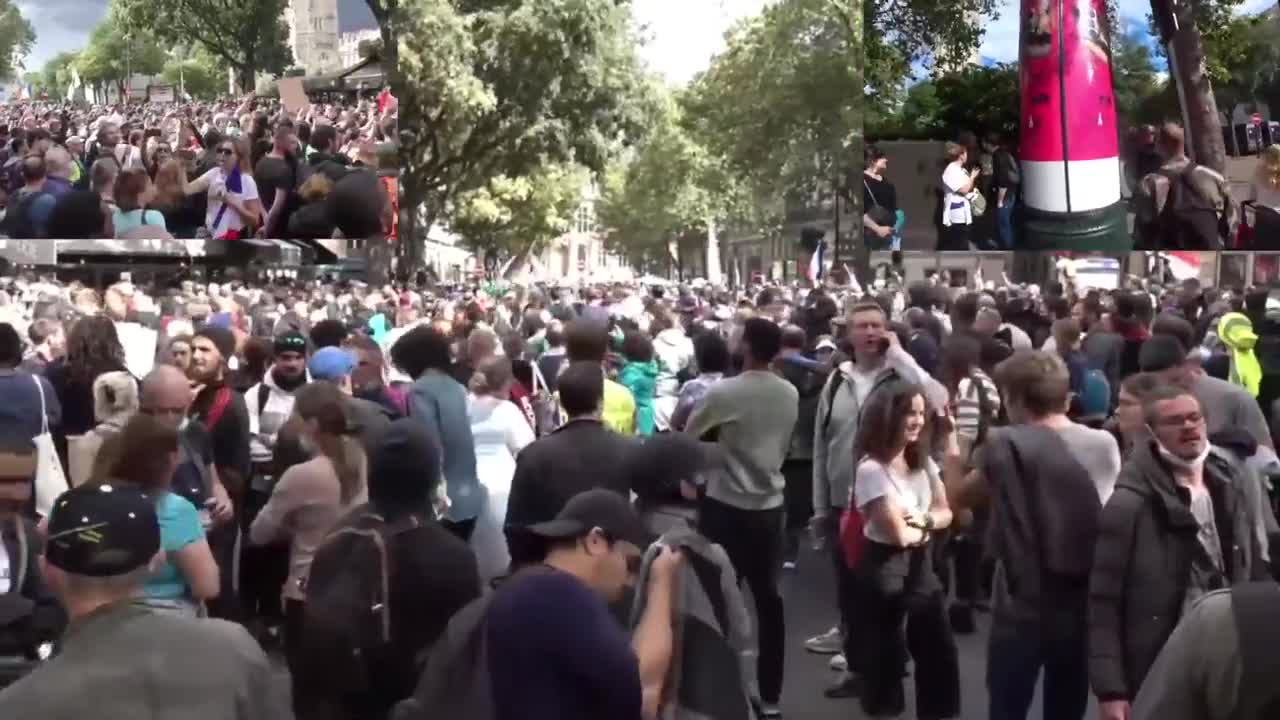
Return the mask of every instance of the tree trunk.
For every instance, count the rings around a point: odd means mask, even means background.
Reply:
[[[717,234],[716,220],[709,217],[706,221],[706,239],[704,259],[705,267],[705,279],[713,285],[719,285],[722,280],[722,272],[719,241]]]
[[[1196,163],[1225,173],[1226,160],[1225,143],[1211,82],[1205,70],[1204,55],[1201,35],[1195,24],[1192,6],[1187,3],[1178,3],[1173,6],[1178,28],[1173,34],[1168,48],[1171,67],[1171,80],[1177,85],[1190,141],[1187,148],[1188,154]],[[1167,0],[1153,0],[1153,5],[1171,1]]]

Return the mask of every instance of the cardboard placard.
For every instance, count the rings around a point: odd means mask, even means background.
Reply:
[[[288,112],[296,114],[301,112],[311,103],[303,87],[303,77],[289,77],[278,80],[278,91],[284,107]]]

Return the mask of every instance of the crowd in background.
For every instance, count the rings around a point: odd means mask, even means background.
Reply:
[[[39,103],[6,105],[0,130],[0,235],[15,238],[97,239],[290,238],[371,237],[388,233],[394,193],[379,174],[396,169],[397,103],[385,90],[374,99],[315,104],[290,112],[276,99],[255,96],[209,103],[135,103],[93,107]]]
[[[23,597],[0,621],[9,648],[32,662],[0,697],[0,713],[70,719],[90,712],[153,714],[199,708],[198,717],[302,717],[658,718],[678,713],[725,718],[781,718],[787,643],[782,575],[819,558],[836,579],[830,630],[803,643],[839,673],[826,696],[857,699],[867,716],[961,717],[959,634],[986,633],[989,718],[1027,718],[1041,673],[1045,717],[1083,719],[1093,701],[1104,720],[1271,718],[1280,704],[1257,640],[1278,620],[1269,546],[1278,532],[1271,497],[1280,384],[1280,300],[1269,291],[1127,281],[1119,290],[1090,289],[1068,275],[1048,285],[903,283],[888,272],[868,288],[765,286],[733,291],[708,285],[379,288],[357,283],[115,284],[103,291],[31,277],[10,281],[0,301],[0,437],[21,439],[0,451],[0,496],[12,525],[10,594]],[[291,691],[274,686],[266,653],[282,652]],[[42,494],[55,458],[72,489]],[[822,557],[804,549],[806,533],[822,540]]]

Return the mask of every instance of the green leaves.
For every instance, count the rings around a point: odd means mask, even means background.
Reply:
[[[549,242],[569,229],[589,181],[589,174],[583,168],[571,165],[548,164],[528,175],[519,177],[497,176],[481,187],[458,193],[450,205],[448,225],[474,251],[495,255],[501,260],[523,253],[537,253]]]
[[[576,163],[599,173],[619,142],[638,136],[645,100],[627,9],[610,0],[563,0],[559,2],[408,0],[401,3],[380,3],[375,12],[392,16],[398,44],[397,96],[400,101],[403,223],[410,230],[419,218],[427,222],[443,216],[455,195],[488,186],[491,178],[536,176],[546,164]]]
[[[29,22],[23,17],[18,8],[11,0],[0,0],[0,79],[11,79],[17,69],[22,67],[22,61],[27,56],[35,42],[35,34]]]
[[[118,6],[113,6],[108,12],[107,17],[93,29],[86,47],[76,56],[75,65],[83,81],[90,84],[117,83],[122,86],[130,71],[138,75],[158,74],[165,63],[166,55],[153,34],[135,26],[130,25]]]
[[[130,28],[147,28],[147,35],[172,43],[183,43],[195,40],[227,67],[234,69],[242,87],[252,89],[255,72],[279,75],[294,62],[288,46],[288,30],[282,17],[289,0],[118,0],[113,0],[113,14],[118,12]]]

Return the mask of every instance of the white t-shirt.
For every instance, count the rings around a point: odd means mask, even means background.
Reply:
[[[205,225],[215,239],[221,237],[231,230],[241,230],[245,227],[242,217],[229,205],[219,220],[218,215],[219,210],[224,202],[212,200],[226,187],[226,175],[221,167],[215,167],[201,176],[200,180],[208,182],[208,192],[209,200],[207,208]],[[238,199],[242,202],[259,199],[258,190],[252,176],[245,174],[241,174],[242,192],[227,194]]]
[[[1271,209],[1280,212],[1280,189],[1276,189],[1255,180],[1250,183],[1249,199],[1255,201],[1257,205]]]
[[[971,206],[967,198],[957,192],[970,182],[970,176],[959,162],[952,162],[945,169],[942,176],[943,185],[947,188],[944,196],[942,221],[944,226],[972,224]]]
[[[859,510],[865,513],[866,506],[874,500],[892,494],[900,507],[904,509],[913,509],[921,513],[926,512],[932,503],[932,478],[938,476],[937,464],[929,457],[924,468],[915,471],[904,477],[895,472],[887,465],[876,460],[864,459],[857,467],[853,489],[854,503]],[[884,532],[869,518],[865,518],[864,534],[867,539],[886,544],[895,544],[894,540]]]

